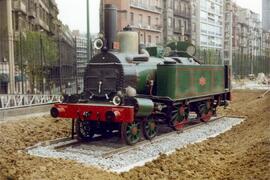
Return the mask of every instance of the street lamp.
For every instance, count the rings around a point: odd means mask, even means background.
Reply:
[[[42,79],[42,94],[45,94],[45,81],[44,74],[43,70],[44,72],[44,68],[43,65],[44,67],[43,55],[44,51],[43,53],[43,45],[42,36],[42,32],[44,32],[44,31],[42,28],[40,31],[40,51],[41,65],[41,69],[42,73],[41,71]]]
[[[87,3],[86,7],[87,11],[86,13],[87,19],[87,61],[90,61],[90,56],[92,59],[92,47],[90,43],[91,43],[91,37],[90,30],[89,15],[89,0],[86,0],[86,5]],[[90,51],[91,48],[91,53]]]
[[[23,57],[22,46],[22,34],[21,30],[19,35],[20,41],[20,59],[21,73],[21,82],[22,82],[21,86],[22,90],[22,94],[26,93],[24,91],[24,72],[23,63],[23,59],[22,55]],[[25,34],[24,37],[25,39]]]

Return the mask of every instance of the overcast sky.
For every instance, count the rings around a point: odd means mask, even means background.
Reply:
[[[56,0],[59,10],[59,17],[62,21],[63,23],[68,25],[69,26],[71,30],[79,30],[82,32],[86,32],[86,0]],[[90,4],[90,29],[91,33],[98,33],[99,31],[99,8],[100,0],[89,0]],[[261,14],[261,0],[233,0],[242,7],[250,9],[255,12]]]

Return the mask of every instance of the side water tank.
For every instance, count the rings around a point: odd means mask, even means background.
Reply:
[[[119,31],[117,35],[117,39],[120,45],[119,44],[120,51],[121,53],[134,54],[138,54],[139,52],[138,34],[137,32],[132,31],[132,30],[129,26],[122,29],[124,30],[120,32]]]

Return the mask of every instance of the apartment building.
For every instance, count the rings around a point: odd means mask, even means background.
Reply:
[[[76,71],[77,77],[77,82],[79,87],[79,91],[82,91],[83,89],[83,82],[85,70],[86,67],[88,62],[87,55],[87,37],[85,34],[81,34],[78,30],[72,32],[75,40],[76,42],[76,65],[77,73]]]
[[[234,52],[238,50],[239,44],[239,38],[238,34],[239,34],[238,22],[238,18],[237,13],[240,7],[234,2],[231,0],[225,0],[224,3],[224,59],[225,61],[229,61],[230,55],[230,46],[232,46],[232,52]],[[232,43],[231,41],[232,39]]]
[[[128,24],[140,33],[140,42],[149,46],[155,45],[160,43],[164,43],[175,40],[187,40],[195,42],[196,37],[195,33],[197,29],[196,26],[196,22],[192,23],[192,15],[196,16],[197,14],[195,3],[192,4],[190,0],[122,0],[118,1],[108,0],[102,0],[101,6],[104,6],[104,4],[111,3],[116,5],[118,9],[118,31],[120,30]],[[101,20],[102,18],[102,10],[101,12]],[[101,25],[102,28],[102,22]]]
[[[266,31],[270,31],[270,1],[268,0],[262,0],[262,21],[263,29]]]
[[[238,22],[238,32],[239,48],[241,52],[242,53],[247,54],[251,56],[258,56],[260,52],[261,40],[262,31],[262,27],[259,14],[255,13],[248,9],[243,8],[239,8],[237,12]]]
[[[119,1],[111,0],[101,0],[101,16],[103,13],[103,8],[105,4],[113,4],[117,7],[118,11],[118,26],[116,30],[121,31],[125,26],[130,25],[134,30],[138,31],[140,43],[142,43],[148,46],[152,46],[158,44],[162,41],[162,33],[163,29],[162,22],[162,0],[117,0]],[[102,31],[102,25],[101,28]]]
[[[18,32],[27,30],[32,31],[39,31],[41,30],[51,35],[55,35],[58,31],[61,24],[61,23],[57,18],[57,17],[59,13],[55,0],[13,0],[12,9],[12,16],[13,28],[15,32],[15,36],[16,34],[17,36]]]
[[[263,31],[262,36],[262,42],[261,46],[262,44],[261,51],[261,55],[263,56],[270,57],[270,32],[268,31]]]
[[[169,1],[164,0],[163,3],[163,12],[164,32],[163,30],[164,36],[164,42],[167,42],[173,40],[191,40],[191,1],[187,0],[167,0]]]
[[[172,41],[174,37],[174,5],[173,0],[163,0],[163,26],[163,39],[164,43],[167,42]]]
[[[198,7],[200,12],[199,17],[200,25],[199,23],[198,32],[200,34],[200,38],[196,45],[198,45],[203,48],[207,48],[222,49],[223,47],[224,42],[223,33],[224,22],[223,15],[224,17],[223,7],[224,5],[223,0],[200,0],[198,3],[199,7]]]
[[[199,19],[200,15],[199,2],[201,0],[190,0],[191,6],[191,40],[192,44],[197,45],[197,44],[200,40],[200,35],[199,30],[200,32],[199,26],[200,28],[200,23]]]

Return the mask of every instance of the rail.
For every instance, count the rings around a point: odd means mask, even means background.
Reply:
[[[42,105],[49,104],[53,103],[60,102],[62,97],[61,95],[35,95],[37,94],[31,95],[16,95],[4,94],[0,94],[0,110],[16,108],[31,106]]]

